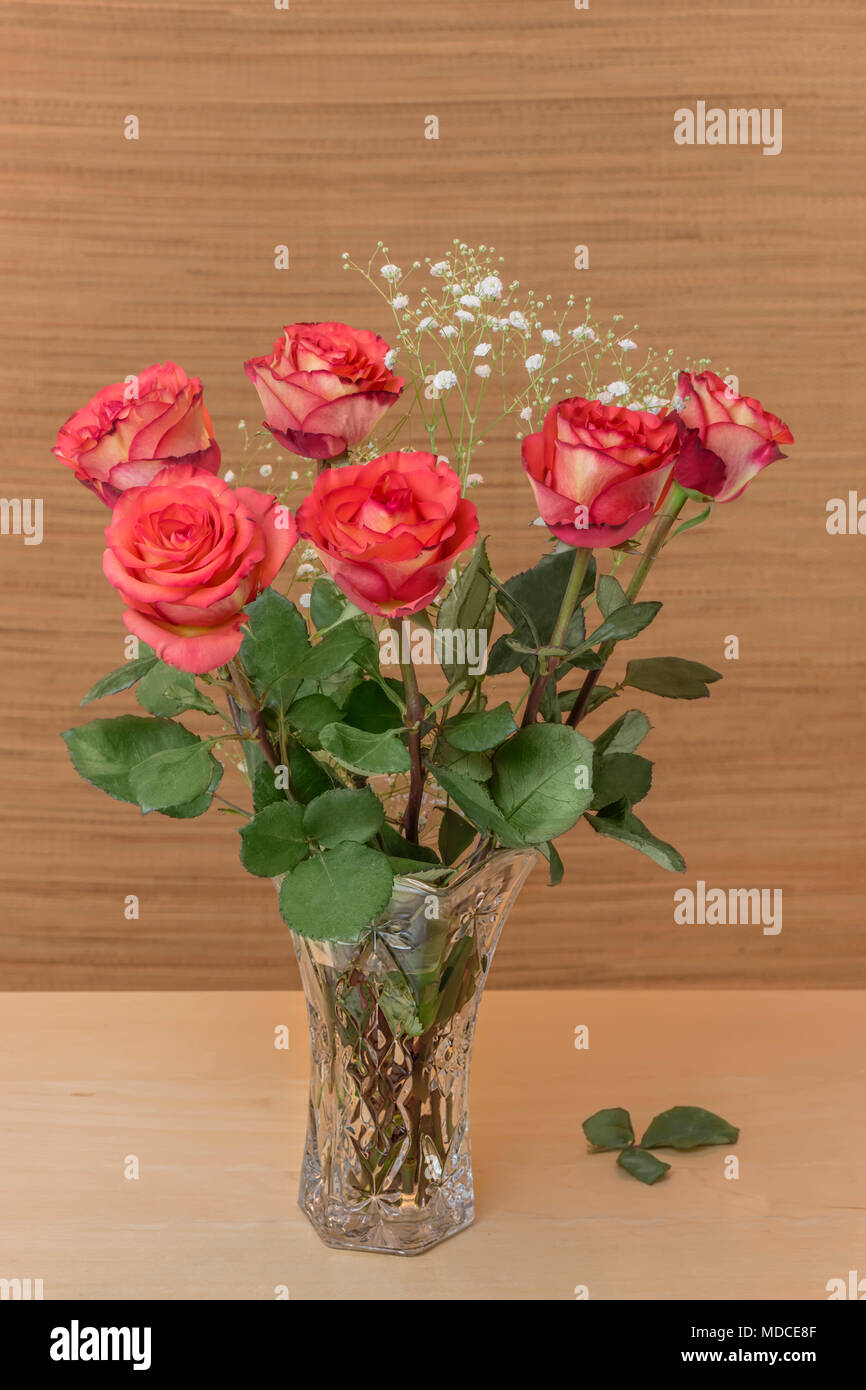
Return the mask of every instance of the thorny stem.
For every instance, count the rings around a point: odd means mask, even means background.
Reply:
[[[239,662],[235,660],[228,663],[228,670],[234,690],[227,698],[235,727],[238,733],[242,733],[240,718],[240,711],[244,712],[250,720],[253,731],[265,758],[272,769],[278,767],[278,761],[263,721],[262,715],[253,692]]]
[[[409,793],[403,821],[403,833],[406,839],[414,843],[418,843],[420,812],[422,801],[425,772],[422,759],[420,726],[424,712],[424,708],[411,655],[411,649],[406,651],[407,660],[400,663],[403,676],[406,707],[405,722],[408,732],[408,742],[411,764],[411,773]],[[394,629],[399,644],[402,635]]]
[[[590,547],[575,548],[572,570],[563,597],[560,609],[549,645],[556,647],[561,645],[574,613],[581,585],[587,570],[591,553]],[[535,723],[544,693],[557,662],[557,658],[541,658],[539,673],[531,688],[524,713],[521,728]]]

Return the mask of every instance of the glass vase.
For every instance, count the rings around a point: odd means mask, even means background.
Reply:
[[[469,1130],[469,1077],[474,1029],[481,995],[502,926],[535,859],[535,852],[500,850],[441,888],[412,877],[397,877],[389,907],[359,942],[317,941],[292,933],[308,1008],[311,1048],[308,1127],[298,1202],[325,1243],[336,1248],[415,1255],[467,1227],[475,1216]]]

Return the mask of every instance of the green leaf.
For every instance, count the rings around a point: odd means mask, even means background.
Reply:
[[[342,713],[338,718],[343,722],[370,733],[379,733],[402,727],[403,721],[400,709],[374,680],[363,679],[351,690]],[[400,682],[391,678],[386,678],[386,683],[398,696],[402,694],[402,686]]]
[[[351,623],[341,625],[325,634],[320,640],[313,645],[297,666],[295,673],[299,679],[310,680],[320,680],[333,675],[357,655],[369,642],[368,637]]]
[[[220,783],[224,770],[222,764],[214,758],[211,783],[205,792],[189,801],[176,806],[160,808],[158,813],[172,818],[181,819],[195,818],[205,813],[212,803],[213,795]]]
[[[646,1148],[666,1147],[681,1150],[688,1150],[705,1145],[734,1144],[739,1136],[739,1130],[721,1117],[701,1107],[685,1106],[676,1106],[654,1117],[641,1141],[641,1145]]]
[[[472,557],[453,588],[445,596],[437,614],[437,629],[441,632],[461,633],[465,635],[469,631],[489,632],[495,611],[496,597],[488,576],[489,566],[485,544],[482,539],[477,545]],[[464,650],[464,659],[460,660],[460,653],[455,644],[455,650],[442,649],[440,656],[441,665],[450,684],[467,678],[469,663]]]
[[[369,788],[359,789],[340,788],[327,791],[310,802],[303,814],[304,833],[328,849],[345,841],[364,843],[378,834],[384,823],[384,811],[378,798]]]
[[[616,688],[596,684],[593,688],[588,699],[585,713],[587,714],[608,700],[616,697],[619,692]],[[558,696],[558,706],[561,712],[570,712],[577,700],[580,688],[560,692]]]
[[[632,1176],[648,1185],[652,1185],[664,1176],[670,1169],[671,1165],[659,1159],[654,1155],[639,1147],[629,1147],[618,1153],[617,1164]]]
[[[494,708],[470,714],[462,714],[448,721],[445,727],[447,741],[458,750],[466,752],[481,752],[495,747],[511,735],[517,728],[509,703],[504,703]]]
[[[339,706],[328,696],[316,693],[304,696],[294,701],[286,713],[286,724],[294,731],[310,746],[319,747],[318,734],[325,725],[341,720],[342,716]]]
[[[137,701],[147,712],[160,717],[169,717],[190,709],[198,710],[211,715],[220,715],[220,710],[209,698],[197,690],[195,676],[157,660],[139,681],[136,692]]]
[[[439,853],[445,864],[452,865],[476,838],[477,830],[470,822],[449,807],[443,812],[439,827],[438,838]]]
[[[365,775],[388,774],[409,771],[411,766],[410,756],[407,749],[395,731],[371,734],[339,721],[324,727],[320,732],[321,746],[342,765],[351,771]]]
[[[442,787],[461,809],[469,820],[480,829],[493,834],[508,848],[522,848],[526,843],[523,838],[508,822],[501,813],[484,785],[457,771],[439,766],[431,766],[431,772]]]
[[[264,761],[254,775],[252,787],[254,811],[257,813],[270,805],[286,801],[286,791],[276,786],[276,771]]]
[[[604,808],[623,799],[631,806],[644,798],[651,788],[653,763],[639,755],[625,752],[615,752],[599,755],[597,749],[593,767],[593,799],[591,804],[594,809]]]
[[[673,657],[633,660],[628,663],[623,684],[668,698],[693,699],[709,697],[708,685],[722,678],[720,673],[701,663]]]
[[[574,655],[603,642],[627,640],[634,637],[651,623],[662,606],[661,602],[638,602],[615,609],[605,619],[599,627],[587,637],[585,642],[578,647]]]
[[[317,630],[329,628],[358,611],[346,598],[332,579],[327,576],[320,576],[315,581],[312,587],[310,602],[310,617]]]
[[[487,754],[482,752],[476,753],[464,752],[451,746],[444,738],[440,737],[436,742],[435,755],[437,764],[466,776],[477,782],[488,782],[492,774],[492,763]]]
[[[606,814],[587,815],[586,819],[593,829],[599,833],[615,839],[641,852],[662,867],[672,872],[683,872],[686,866],[684,859],[674,847],[654,836],[649,830],[628,808],[627,803],[617,803],[614,807],[606,808]]]
[[[290,775],[292,791],[297,800],[306,804],[329,789],[338,784],[337,778],[325,764],[317,760],[300,744],[292,740],[288,749]]]
[[[127,662],[96,682],[81,701],[81,706],[115,693],[119,693],[129,688],[149,672],[158,662],[157,656],[148,650],[148,654]]]
[[[618,580],[612,575],[603,575],[599,577],[596,595],[598,605],[603,617],[607,618],[617,609],[625,605],[629,602]]]
[[[571,828],[591,803],[593,789],[579,785],[581,780],[591,781],[593,751],[591,743],[575,730],[559,724],[536,724],[521,730],[498,749],[493,759],[492,796],[502,815],[526,842],[534,844],[549,840]],[[580,769],[585,769],[585,777],[581,777]]]
[[[494,643],[488,654],[487,671],[488,676],[494,676],[508,673],[518,668],[522,663],[521,654],[511,644],[511,638],[509,634],[503,634]]]
[[[436,866],[439,862],[435,852],[429,847],[407,841],[390,823],[386,822],[381,827],[380,835],[386,853],[390,859],[405,859]]]
[[[297,804],[283,800],[270,804],[256,814],[240,831],[241,842],[240,857],[244,868],[253,875],[271,877],[289,871],[307,857],[310,849],[304,827],[304,809]]]
[[[628,1110],[620,1107],[599,1110],[582,1123],[582,1129],[590,1145],[598,1151],[624,1148],[633,1143],[635,1137]]]
[[[549,886],[557,886],[562,881],[564,874],[564,866],[561,858],[552,841],[547,843],[543,842],[537,846],[548,861],[549,867]]]
[[[419,1018],[418,1003],[406,979],[398,969],[388,973],[381,985],[378,1000],[378,1004],[385,1016],[392,1033],[396,1036],[404,1035],[411,1037],[420,1036],[426,1029],[426,1023]]]
[[[394,874],[385,856],[363,845],[344,843],[302,862],[287,874],[280,887],[280,910],[285,921],[298,934],[317,940],[355,941],[387,906],[391,896]]]
[[[66,731],[63,735],[69,749],[74,767],[83,778],[116,799],[139,804],[139,788],[133,785],[133,775],[141,768],[151,768],[153,757],[168,752],[192,751],[193,761],[187,771],[171,777],[172,796],[159,796],[158,805],[151,805],[150,787],[146,786],[147,809],[165,809],[190,802],[207,791],[219,765],[199,738],[183,726],[172,721],[131,715],[125,715],[112,719],[98,720]],[[146,784],[149,778],[146,771],[143,775]]]
[[[644,713],[637,710],[629,710],[612,723],[595,741],[596,753],[633,752],[650,731],[652,726]]]
[[[257,696],[271,707],[285,709],[290,703],[300,683],[298,667],[310,648],[306,623],[294,604],[268,587],[246,609],[249,620],[240,651],[240,660]]]
[[[551,639],[574,563],[574,551],[570,546],[567,550],[544,555],[534,567],[511,578],[503,586],[507,595],[520,607],[509,610],[508,598],[498,597],[499,606],[512,623],[515,638],[528,643],[531,637],[534,645],[548,645]],[[577,600],[578,607],[595,586],[596,567],[594,557],[590,557]],[[520,617],[520,609],[531,622],[532,626]]]
[[[215,760],[206,744],[197,739],[194,744],[154,751],[129,769],[129,786],[133,797],[144,813],[185,804],[207,792],[211,784]]]
[[[454,946],[448,956],[443,968],[439,991],[439,998],[433,1022],[440,1023],[450,1019],[461,1005],[461,997],[467,993],[466,985],[474,980],[474,972],[467,980],[467,975],[474,957],[476,969],[479,967],[477,957],[474,953],[474,939],[471,934],[461,938]]]

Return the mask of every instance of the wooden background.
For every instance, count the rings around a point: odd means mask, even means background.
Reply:
[[[557,296],[592,294],[597,312],[639,322],[641,341],[711,358],[792,425],[797,446],[742,499],[667,552],[646,592],[667,605],[634,654],[679,653],[726,669],[709,702],[641,701],[656,725],[646,750],[658,763],[646,820],[687,854],[684,881],[582,828],[565,842],[566,884],[550,891],[539,869],[511,918],[493,976],[499,986],[671,985],[850,986],[866,984],[862,906],[864,537],[826,535],[826,500],[863,485],[863,10],[851,1],[595,0],[581,12],[569,0],[295,1],[281,12],[268,0],[182,0],[178,3],[12,3],[1,5],[5,57],[2,369],[2,495],[45,498],[44,544],[2,536],[0,741],[3,761],[1,988],[14,989],[281,988],[296,978],[270,884],[251,880],[237,864],[234,825],[217,816],[182,824],[114,803],[76,778],[59,739],[86,688],[121,659],[120,603],[100,572],[104,510],[49,454],[58,425],[102,385],[169,356],[203,379],[226,464],[232,464],[239,418],[260,419],[242,360],[269,347],[283,321],[335,318],[385,331],[388,323],[360,280],[340,273],[341,250],[365,257],[381,237],[399,263],[445,251],[453,237],[496,245],[511,275]],[[507,572],[534,562],[540,536],[512,434],[486,445],[479,503],[497,566]],[[673,110],[701,99],[723,106],[783,107],[784,152],[770,159],[755,148],[678,148],[673,141]],[[783,888],[784,931],[768,938],[756,927],[674,927],[672,891],[701,878],[711,886]],[[591,270],[573,270],[574,244],[590,245]],[[726,635],[740,637],[740,661],[722,661]],[[274,270],[275,244],[290,246],[291,270]],[[140,895],[140,921],[124,921],[123,899]],[[125,115],[140,117],[140,140],[123,139]],[[423,139],[425,115],[439,116],[440,140]]]

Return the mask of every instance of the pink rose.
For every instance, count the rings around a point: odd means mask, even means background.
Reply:
[[[103,389],[61,427],[53,453],[66,465],[75,469],[75,477],[111,507],[126,489],[145,485],[168,464],[191,464],[216,474],[220,463],[220,450],[213,437],[213,425],[203,402],[202,383],[171,362],[146,368],[129,382],[116,383]]]
[[[680,414],[681,452],[675,468],[675,479],[682,486],[700,492],[721,502],[733,500],[741,494],[753,477],[769,464],[785,456],[778,447],[779,443],[794,443],[792,433],[780,419],[766,411],[756,399],[739,396],[715,373],[706,371],[696,375],[681,372],[678,381],[678,394],[686,401]]]
[[[371,614],[397,618],[416,613],[436,598],[457,555],[472,545],[479,529],[475,505],[461,497],[460,481],[455,471],[428,452],[392,452],[363,465],[344,466],[322,472],[297,512],[298,531],[315,545],[324,565],[344,594],[358,607]]]
[[[319,459],[335,458],[367,437],[386,410],[396,402],[404,388],[404,379],[393,375],[385,360],[389,345],[373,333],[338,323],[302,323],[286,326],[269,356],[250,359],[244,366],[257,391],[265,411],[267,427],[286,448],[299,455]]]
[[[128,604],[123,620],[128,630],[151,645],[164,662],[197,675],[211,670],[234,658],[241,644],[240,626],[246,617],[242,607],[272,582],[297,540],[296,524],[286,509],[275,507],[275,498],[249,488],[234,489],[208,472],[185,464],[165,468],[146,486],[129,488],[117,501],[106,534],[108,544],[103,557],[104,574]]]
[[[529,478],[542,519],[557,538],[575,547],[615,546],[635,535],[649,520],[669,478],[678,443],[676,422],[648,412],[638,411],[577,397],[550,406],[540,432],[525,437],[522,447],[523,466]]]

